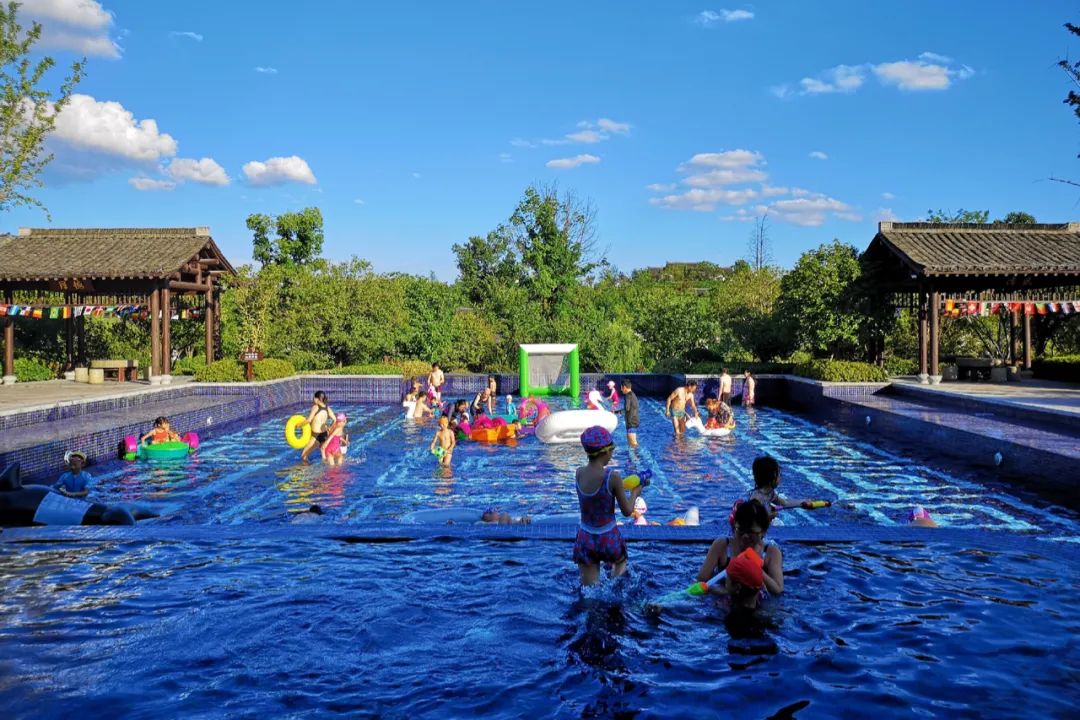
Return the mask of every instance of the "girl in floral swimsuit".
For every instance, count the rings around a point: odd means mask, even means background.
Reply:
[[[592,585],[599,581],[601,563],[612,563],[611,577],[617,577],[625,573],[627,560],[626,544],[620,533],[614,511],[617,502],[624,517],[630,517],[641,488],[640,484],[628,494],[623,490],[621,477],[617,471],[606,468],[612,459],[614,445],[611,433],[599,425],[585,429],[581,436],[581,443],[588,457],[588,463],[576,470],[575,485],[579,503],[581,518],[573,548],[573,558],[579,569],[582,585]]]

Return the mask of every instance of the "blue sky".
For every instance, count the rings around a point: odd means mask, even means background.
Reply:
[[[528,184],[556,182],[595,203],[601,244],[622,271],[678,259],[730,263],[744,256],[752,218],[768,211],[775,263],[790,267],[801,252],[835,237],[865,248],[881,219],[919,220],[929,207],[990,209],[992,218],[1023,209],[1046,223],[1080,219],[1080,192],[1047,177],[1080,178],[1080,126],[1062,100],[1070,85],[1055,60],[1080,51],[1061,25],[1080,21],[1071,2],[816,2],[812,3],[504,2],[145,2],[141,0],[25,0],[23,15],[41,20],[48,52],[64,63],[87,54],[88,74],[49,144],[56,156],[41,194],[56,227],[208,225],[227,256],[239,263],[251,257],[246,215],[319,206],[324,214],[328,258],[366,257],[379,270],[457,276],[451,246],[505,221]],[[48,224],[39,210],[9,211],[3,230]]]

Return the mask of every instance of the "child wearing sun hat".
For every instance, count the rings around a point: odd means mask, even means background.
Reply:
[[[87,460],[86,454],[80,451],[66,452],[66,460],[70,471],[64,472],[52,487],[61,493],[70,497],[86,497],[89,492],[89,485],[92,481],[92,476],[84,470]]]
[[[616,503],[624,517],[631,517],[642,486],[635,486],[627,495],[622,486],[622,478],[618,472],[606,467],[612,459],[614,444],[611,432],[600,426],[592,426],[582,433],[581,442],[588,459],[587,464],[577,469],[575,475],[575,485],[580,511],[580,524],[573,547],[573,559],[578,566],[582,585],[592,585],[599,581],[601,563],[611,563],[611,577],[617,577],[626,572],[627,556],[626,544],[619,530],[615,515]]]

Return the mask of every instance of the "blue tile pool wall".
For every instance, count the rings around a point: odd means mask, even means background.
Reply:
[[[981,399],[915,386],[898,384],[890,386],[883,392],[917,402],[935,405],[947,405],[965,410],[973,414],[991,412],[997,417],[1022,423],[1036,421],[1049,422],[1062,428],[1068,428],[1075,432],[1080,432],[1080,416],[1074,413],[1056,412],[1027,405],[1017,405],[992,399]]]

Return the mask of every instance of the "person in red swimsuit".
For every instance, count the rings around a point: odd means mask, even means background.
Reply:
[[[580,524],[573,547],[573,558],[579,569],[582,585],[592,585],[599,581],[601,563],[612,564],[611,577],[618,577],[626,572],[627,549],[618,527],[614,511],[616,502],[624,517],[631,517],[642,486],[638,485],[628,494],[623,490],[621,474],[606,467],[611,461],[614,450],[614,443],[610,432],[601,426],[592,426],[582,433],[581,442],[588,458],[588,463],[575,471],[575,486],[580,508]]]

